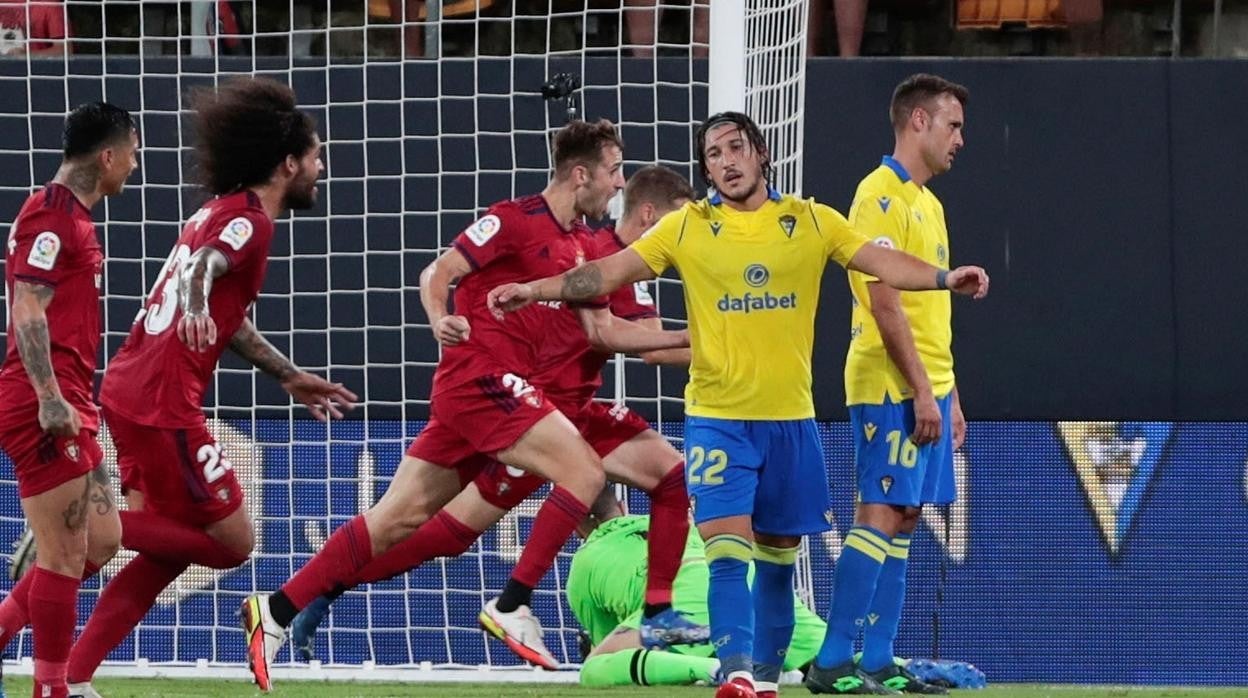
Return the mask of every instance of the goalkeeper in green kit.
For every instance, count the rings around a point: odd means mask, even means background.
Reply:
[[[592,650],[587,653],[579,676],[583,686],[716,684],[719,664],[711,644],[674,646],[667,650],[644,650],[638,633],[646,588],[648,517],[617,514],[600,514],[599,523],[574,555],[566,585],[567,602],[588,637]],[[709,574],[702,541],[696,530],[690,532],[673,591],[673,608],[688,615],[692,622],[706,623]],[[796,625],[783,666],[785,672],[800,670],[812,661],[820,649],[826,628],[826,623],[794,596]],[[971,688],[984,686],[983,673],[971,665],[959,662],[912,661],[911,670],[920,669],[929,679],[946,686]],[[596,513],[612,508],[601,506],[604,498],[593,506]],[[800,683],[800,675],[790,680]]]

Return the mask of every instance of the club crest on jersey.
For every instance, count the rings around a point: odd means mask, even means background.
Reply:
[[[80,452],[78,445],[74,442],[69,442],[65,448],[65,453],[68,459],[72,461],[77,462],[79,458]]]
[[[711,221],[709,223],[713,236],[717,236],[720,231],[722,226],[722,222],[718,221]]]
[[[763,264],[751,264],[744,270],[744,279],[749,286],[756,288],[760,288],[764,286],[768,283],[770,276],[768,269]]]
[[[887,495],[890,491],[894,483],[894,477],[885,475],[880,480],[880,484],[882,492]]]
[[[52,231],[46,231],[40,233],[35,239],[28,256],[27,263],[31,266],[48,271],[53,269],[61,248],[61,242],[58,236]]]
[[[780,225],[787,237],[791,239],[793,235],[797,221],[795,217],[786,213],[778,219]]]
[[[1172,434],[1173,424],[1157,422],[1072,422],[1057,422],[1056,429],[1111,555],[1119,554],[1132,526],[1132,522]]]
[[[465,230],[465,235],[478,247],[482,246],[501,230],[501,221],[496,215],[490,214],[479,219]]]
[[[244,217],[236,217],[228,222],[223,228],[219,238],[223,242],[227,244],[235,251],[240,251],[247,242],[253,236],[254,228],[252,222],[248,219]]]
[[[886,196],[882,196],[878,198],[878,203],[883,213],[887,213],[888,210],[891,203],[890,197]]]

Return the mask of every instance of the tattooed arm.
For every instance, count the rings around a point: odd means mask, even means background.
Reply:
[[[57,436],[72,436],[77,434],[81,425],[79,413],[62,396],[52,365],[51,346],[46,310],[54,295],[54,288],[40,284],[16,281],[14,287],[11,312],[15,336],[20,356],[39,401],[38,419],[41,427],[44,431]]]
[[[516,310],[534,301],[557,300],[586,301],[612,292],[626,284],[655,278],[655,274],[635,250],[627,248],[612,255],[583,264],[561,275],[523,284],[506,284],[493,289],[489,294],[487,301],[491,310],[497,314]]]
[[[257,331],[250,319],[244,318],[243,323],[231,338],[230,347],[233,351],[261,371],[282,382],[299,373],[299,369],[284,355]]]
[[[308,407],[315,418],[324,422],[329,416],[340,418],[344,415],[339,408],[347,410],[353,409],[357,396],[340,383],[331,383],[320,377],[299,369],[284,355],[257,331],[252,322],[245,318],[239,329],[233,336],[230,343],[231,349],[258,369],[275,378],[290,395]]]
[[[177,330],[179,339],[194,351],[206,351],[217,342],[217,328],[209,313],[208,301],[214,279],[223,275],[229,269],[229,262],[221,252],[211,247],[202,247],[187,259],[177,274],[178,292],[183,314],[178,323]]]

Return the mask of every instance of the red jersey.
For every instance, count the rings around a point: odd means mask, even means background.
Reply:
[[[536,370],[532,375],[531,382],[541,388],[548,399],[566,413],[571,414],[578,410],[595,395],[602,382],[602,370],[611,355],[602,353],[592,348],[573,308],[569,308],[550,319]],[[658,317],[647,281],[620,287],[606,301],[612,314],[625,320],[635,320]],[[589,259],[597,259],[611,255],[627,247],[615,234],[613,226],[589,233]]]
[[[38,284],[54,288],[54,296],[46,309],[52,365],[61,392],[67,402],[79,411],[83,428],[98,431],[98,414],[92,398],[93,381],[101,335],[100,312],[100,289],[103,255],[89,211],[66,186],[50,183],[27,198],[11,229],[6,248],[6,287],[10,304],[16,281]],[[14,332],[10,305],[6,356],[0,371],[0,413],[8,419],[37,418],[39,400],[19,355]]]
[[[452,245],[468,260],[472,270],[459,281],[454,296],[454,312],[467,318],[470,326],[469,340],[459,345],[445,348],[435,376],[433,393],[476,378],[483,367],[513,371],[523,377],[531,373],[549,335],[546,327],[552,315],[566,313],[561,302],[535,303],[498,320],[487,309],[487,294],[495,287],[506,283],[523,282],[560,274],[585,261],[590,230],[580,221],[575,221],[569,229],[564,229],[555,219],[542,195],[534,195],[495,204],[481,217],[457,236]]]
[[[211,200],[189,219],[158,277],[147,301],[136,317],[131,332],[106,369],[99,396],[102,404],[129,420],[145,426],[169,429],[191,428],[203,424],[202,398],[220,357],[243,322],[263,283],[274,226],[255,194],[249,190]],[[187,259],[202,247],[212,247],[228,259],[229,269],[213,281],[209,299],[209,313],[217,327],[217,342],[203,353],[191,350],[177,336],[176,327],[181,315],[177,277]]]

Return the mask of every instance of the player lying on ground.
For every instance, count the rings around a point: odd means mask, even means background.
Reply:
[[[577,424],[583,436],[602,457],[608,477],[652,492],[652,504],[662,502],[659,527],[682,540],[688,525],[679,454],[644,421],[622,406],[609,407],[592,399],[601,384],[602,370],[609,355],[595,348],[602,346],[596,328],[607,308],[576,310],[586,329],[577,326],[571,314],[562,319],[558,335],[565,341],[546,343],[535,382]],[[481,455],[457,467],[484,469],[475,481],[435,516],[433,521],[370,565],[369,573],[353,580],[353,585],[390,578],[437,556],[456,555],[466,550],[486,529],[544,484],[543,480],[494,463]],[[665,213],[676,209],[694,195],[685,178],[666,168],[648,165],[631,176],[624,192],[625,208],[617,227],[596,232],[595,257],[615,252],[638,237]],[[670,609],[674,568],[648,570],[641,633],[647,646],[706,641],[706,626],[692,624]],[[480,618],[483,626],[528,661],[553,670],[559,664],[544,645],[540,624],[527,610],[527,595],[522,616],[502,615],[496,610],[504,599],[489,603]],[[653,329],[662,327],[646,286],[620,288],[609,300],[609,313]],[[306,655],[311,654],[311,637],[332,600],[347,589],[342,587],[304,608],[292,625],[295,645]],[[648,362],[688,364],[687,348],[645,353]],[[445,546],[443,529],[463,534]]]
[[[341,410],[352,408],[356,396],[341,386],[298,369],[256,331],[246,314],[262,287],[275,220],[289,209],[308,209],[316,203],[316,181],[323,169],[315,122],[297,109],[291,89],[268,79],[239,79],[194,95],[199,169],[213,198],[189,219],[128,336],[105,372],[100,397],[115,445],[129,510],[122,513],[122,543],[139,554],[107,584],[69,658],[68,673],[74,695],[96,696],[89,682],[100,663],[150,609],[160,592],[192,563],[225,570],[246,562],[254,544],[253,525],[243,506],[243,493],[224,454],[207,427],[201,401],[222,353],[229,348],[281,383],[282,387],[320,419],[341,416]]]
[[[0,446],[14,463],[21,507],[41,552],[33,572],[22,579],[0,605],[0,649],[29,622],[34,627],[34,696],[45,698],[67,696],[66,664],[76,623],[79,581],[93,574],[115,554],[122,533],[97,438],[99,418],[93,399],[93,381],[100,336],[100,293],[103,256],[90,211],[104,197],[119,194],[137,163],[138,138],[130,113],[110,104],[98,102],[80,106],[67,116],[63,133],[63,160],[51,182],[27,198],[11,228],[6,248],[6,289],[9,306],[8,347],[0,373]]]
[[[451,248],[421,274],[421,297],[436,337],[443,347],[431,394],[431,419],[411,446],[378,504],[335,530],[320,552],[274,594],[249,596],[243,607],[251,667],[258,684],[266,691],[271,685],[268,668],[296,614],[317,597],[360,583],[381,569],[399,573],[431,553],[412,555],[400,545],[419,528],[429,528],[412,546],[435,545],[433,556],[457,554],[489,525],[462,512],[443,509],[492,459],[554,483],[509,583],[510,594],[489,608],[491,623],[512,626],[527,644],[512,645],[519,650],[534,649],[529,661],[552,661],[541,642],[540,629],[525,603],[527,591],[535,587],[604,485],[603,444],[620,446],[619,431],[600,413],[595,419],[605,427],[599,450],[580,435],[576,423],[585,404],[557,404],[531,378],[561,360],[563,349],[587,343],[576,317],[565,304],[547,304],[499,322],[485,307],[485,293],[501,280],[521,279],[539,269],[557,273],[583,262],[595,248],[594,234],[581,219],[604,217],[611,197],[623,187],[621,143],[613,125],[605,120],[595,123],[573,122],[559,131],[554,138],[554,176],[542,194],[500,203],[459,235]],[[643,461],[632,462],[625,478],[651,493],[653,505],[677,526],[685,526],[687,504],[680,486],[679,456],[661,439],[649,439]],[[604,321],[594,331],[603,348],[637,353],[688,346],[686,333],[653,330],[614,318],[599,306],[590,314]],[[680,546],[660,543],[652,556],[672,562],[654,566],[669,576],[652,584],[656,590],[669,589],[680,559]],[[449,287],[457,276],[454,315],[448,309]],[[502,496],[496,502],[502,510],[515,505]],[[589,299],[601,307],[605,299]]]
[[[526,310],[532,302],[590,300],[630,283],[651,279],[674,266],[683,281],[692,341],[692,361],[686,395],[686,480],[696,523],[706,543],[711,572],[709,599],[713,641],[730,680],[717,691],[717,698],[754,698],[756,685],[761,696],[772,696],[792,631],[793,615],[784,612],[793,589],[793,566],[802,535],[828,530],[829,486],[814,421],[811,368],[815,316],[822,276],[829,258],[848,268],[864,271],[897,288],[912,290],[948,289],[981,298],[988,291],[988,275],[979,267],[943,270],[906,254],[874,245],[829,206],[780,194],[769,185],[771,155],[756,124],[745,114],[729,112],[712,116],[698,131],[695,147],[704,178],[714,189],[712,195],[667,216],[628,249],[555,277],[501,285],[488,293],[489,306],[500,314]],[[758,570],[753,593],[745,579],[751,558]]]
[[[580,674],[581,685],[594,687],[632,684],[647,685],[677,685],[720,680],[720,665],[710,644],[674,647],[667,651],[654,651],[643,648],[638,629],[644,590],[640,582],[646,574],[646,542],[649,536],[650,520],[647,516],[625,516],[618,508],[595,503],[596,518],[578,532],[589,536],[574,555],[565,590],[570,608],[585,631],[592,650],[586,655]],[[708,622],[707,597],[709,573],[703,542],[696,531],[690,533],[675,584],[673,607],[700,623]],[[783,671],[805,670],[815,658],[825,634],[826,624],[793,594],[794,631],[782,665]],[[986,684],[982,673],[972,665],[961,662],[913,660],[907,664],[919,669],[925,676],[950,687],[977,688]]]

